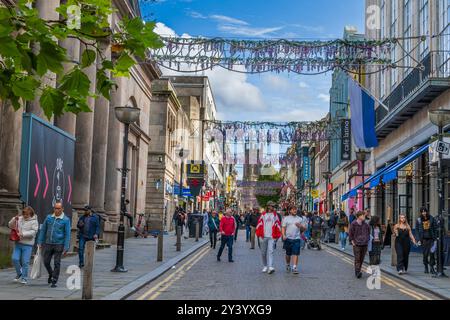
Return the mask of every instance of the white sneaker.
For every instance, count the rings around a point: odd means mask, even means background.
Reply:
[[[272,274],[276,271],[275,270],[272,266],[270,269],[269,267],[268,274]]]
[[[266,273],[268,270],[267,266],[266,268],[265,266],[262,270],[262,273]]]
[[[28,283],[27,280],[22,278],[20,282],[22,284],[26,285]]]
[[[286,265],[286,272],[289,272],[287,273],[291,272],[291,266],[290,265]]]

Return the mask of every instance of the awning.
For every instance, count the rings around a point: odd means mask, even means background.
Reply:
[[[402,169],[402,168],[418,158],[419,157],[424,153],[428,151],[430,144],[428,144],[423,146],[397,162],[390,168],[391,169],[384,174],[383,175],[383,181],[384,183],[388,183],[394,180],[398,177],[398,171]]]

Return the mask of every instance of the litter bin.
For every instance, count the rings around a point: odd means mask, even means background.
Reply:
[[[189,230],[189,237],[191,238],[195,238],[196,236],[195,231],[197,222],[199,225],[199,238],[202,238],[203,228],[203,215],[199,214],[192,214],[190,215],[189,216],[188,226]]]

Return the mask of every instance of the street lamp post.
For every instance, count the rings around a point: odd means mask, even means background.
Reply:
[[[123,158],[122,169],[120,169],[122,175],[121,190],[121,198],[120,221],[118,229],[117,251],[115,268],[110,271],[114,272],[127,272],[123,265],[125,232],[124,221],[124,217],[130,215],[127,211],[126,203],[125,196],[126,198],[127,177],[128,167],[127,169],[128,146],[128,142],[129,126],[137,121],[140,115],[140,109],[128,106],[126,107],[115,107],[115,115],[118,120],[125,125],[123,143]]]
[[[362,192],[362,210],[365,210],[365,183],[364,185],[365,179],[365,161],[367,161],[370,154],[370,152],[366,150],[362,149],[360,149],[360,150],[356,152],[356,156],[359,161],[361,161],[362,165],[362,179],[363,183]]]
[[[444,200],[444,192],[445,188],[444,184],[443,173],[442,153],[439,153],[438,158],[438,193],[439,197],[438,208],[438,216],[437,220],[438,224],[437,253],[437,273],[434,277],[447,277],[444,272],[443,262],[444,254],[444,220],[443,213],[445,209]],[[438,127],[438,137],[440,142],[444,141],[443,140],[443,136],[444,126],[450,124],[450,110],[436,110],[432,111],[429,111],[429,117],[431,122]]]

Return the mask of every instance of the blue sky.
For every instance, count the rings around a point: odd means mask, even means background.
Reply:
[[[341,38],[346,25],[356,26],[360,32],[364,32],[364,0],[347,0],[343,1],[329,0],[280,0],[274,1],[264,0],[159,0],[155,3],[142,3],[143,16],[147,20],[156,20],[158,24],[157,31],[164,35],[181,35],[252,39],[276,38],[305,39],[315,40]],[[281,121],[306,121],[317,120],[326,115],[329,105],[329,90],[331,83],[331,73],[318,76],[302,76],[291,74],[275,74],[245,75],[220,69],[206,72],[210,78],[217,105],[219,118],[223,120]]]

